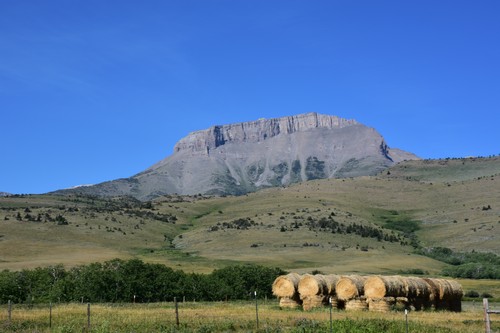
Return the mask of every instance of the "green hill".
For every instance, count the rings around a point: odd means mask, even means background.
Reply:
[[[172,267],[197,272],[207,272],[231,263],[254,263],[302,272],[317,270],[324,272],[396,273],[418,271],[437,274],[449,264],[416,253],[415,248],[444,247],[460,252],[489,252],[499,255],[500,213],[500,158],[407,161],[397,165],[377,176],[309,181],[285,188],[273,188],[238,197],[166,196],[150,202],[142,202],[129,198],[108,199],[73,195],[64,196],[44,195],[9,196],[0,198],[0,269],[16,270],[61,263],[68,267],[91,262],[108,260],[117,257],[125,259],[135,257],[150,262],[164,263]]]

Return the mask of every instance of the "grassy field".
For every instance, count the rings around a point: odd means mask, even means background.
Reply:
[[[105,199],[71,196],[32,195],[0,198],[0,269],[16,270],[59,264],[67,267],[116,258],[138,258],[148,262],[156,262],[189,272],[206,272],[235,263],[253,263],[277,267],[302,273],[317,270],[327,273],[395,274],[417,268],[436,276],[447,264],[415,253],[410,240],[399,231],[414,227],[413,231],[422,246],[445,246],[457,251],[485,251],[500,254],[499,238],[500,228],[500,157],[485,159],[411,161],[400,164],[378,176],[311,181],[284,188],[273,188],[238,197],[161,197],[147,204],[128,199]],[[381,230],[385,236],[396,235],[397,241],[381,240],[346,229],[354,226]],[[319,225],[322,220],[343,225],[343,232]],[[59,214],[68,224],[55,221]]]
[[[330,328],[330,312],[328,307],[320,308],[307,312],[301,310],[279,309],[276,300],[259,300],[258,311],[253,301],[233,303],[222,302],[218,303],[206,303],[180,302],[178,308],[179,327],[176,323],[175,307],[173,303],[94,305],[90,305],[90,324],[91,332],[263,332],[328,332]],[[14,305],[10,324],[8,321],[7,306],[3,305],[0,314],[0,329],[5,332],[86,332],[88,327],[87,304],[67,304],[53,306],[51,327],[49,327],[50,318],[48,306],[38,305],[32,309]],[[463,313],[439,312],[408,312],[408,332],[449,333],[476,333],[484,332],[482,304],[465,303]],[[382,332],[391,333],[406,331],[406,322],[404,312],[393,312],[381,313],[365,311],[345,311],[333,310],[332,315],[334,332]],[[492,332],[500,330],[500,317],[492,315]],[[257,314],[260,326],[257,329]]]

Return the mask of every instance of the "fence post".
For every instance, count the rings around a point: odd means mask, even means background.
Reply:
[[[177,299],[178,298],[174,297],[175,309],[176,322],[176,326],[179,327],[180,324],[179,319],[178,304]]]
[[[406,329],[406,333],[410,332],[409,331],[408,322],[408,309],[405,309],[405,313]]]
[[[52,328],[52,304],[50,301],[49,306],[49,328]]]
[[[90,303],[87,303],[87,331],[90,332],[91,328],[91,316]]]
[[[489,307],[488,300],[487,298],[483,298],[484,317],[485,319],[485,332],[487,333],[491,333],[490,321],[489,314]]]
[[[12,315],[12,303],[10,299],[8,302],[8,320],[9,324],[11,323]]]
[[[258,331],[259,328],[259,323],[258,308],[257,291],[254,291],[255,300],[256,316],[256,325]]]
[[[330,332],[333,333],[333,321],[332,312],[333,310],[332,297],[329,297],[330,313]]]

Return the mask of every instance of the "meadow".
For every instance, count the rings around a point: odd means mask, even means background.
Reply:
[[[50,332],[54,333],[85,332],[99,332],[103,333],[120,332],[286,332],[330,332],[332,322],[333,332],[341,333],[384,332],[389,333],[406,332],[406,318],[404,312],[376,313],[378,312],[333,310],[330,323],[330,307],[318,308],[308,312],[296,309],[279,309],[277,299],[259,300],[257,307],[253,300],[234,302],[195,302],[187,301],[178,303],[178,325],[174,303],[126,304],[90,304],[90,327],[88,319],[88,303],[53,304],[51,320],[48,305],[13,305],[10,324],[6,304],[2,305],[0,313],[0,331],[5,332]],[[445,333],[477,333],[484,332],[483,310],[481,302],[464,302],[462,313],[426,311],[408,312],[408,332]],[[500,316],[492,314],[492,332],[500,331]],[[499,307],[498,303],[492,303],[490,308]]]
[[[132,198],[101,198],[84,196],[20,195],[0,198],[0,269],[6,277],[15,272],[23,276],[31,271],[59,267],[68,271],[118,258],[122,260],[138,259],[150,264],[159,264],[191,274],[206,274],[235,265],[255,264],[299,273],[413,275],[439,277],[447,269],[460,266],[424,254],[429,248],[445,247],[454,251],[454,258],[478,252],[491,254],[493,262],[475,262],[477,270],[498,269],[500,210],[500,157],[485,159],[471,159],[416,161],[402,163],[377,176],[309,181],[284,188],[274,188],[236,197],[214,197],[199,195],[184,197],[174,195],[161,197],[149,202],[140,202]],[[179,325],[176,324],[174,303],[91,303],[91,332],[330,332],[329,308],[308,311],[279,309],[277,300],[259,300],[259,329],[256,322],[255,303],[251,301],[205,303],[196,301],[179,303]],[[425,311],[409,313],[409,332],[445,333],[450,332],[484,332],[481,296],[491,294],[492,308],[499,309],[500,281],[496,276],[482,279],[458,279],[464,290],[464,312],[458,313]],[[33,296],[31,289],[13,308],[10,323],[6,304],[0,305],[0,332],[85,332],[87,328],[87,303],[55,303],[52,310],[52,327],[49,327],[49,305],[27,304]],[[333,332],[406,332],[404,313],[349,312],[333,310]],[[500,331],[499,315],[493,315],[492,331]],[[76,296],[63,301],[71,302],[80,299]],[[58,299],[36,299],[35,303]]]

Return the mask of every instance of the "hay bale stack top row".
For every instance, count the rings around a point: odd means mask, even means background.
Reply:
[[[348,276],[332,275],[316,275],[291,273],[277,278],[273,284],[273,294],[280,299],[280,306],[295,307],[302,305],[305,310],[327,304],[331,302],[334,307],[349,309],[359,309],[368,308],[375,311],[385,311],[391,308],[404,308],[411,307],[417,310],[429,308],[442,309],[454,311],[461,311],[461,300],[463,293],[461,285],[453,280],[395,276],[366,276],[352,275]]]

